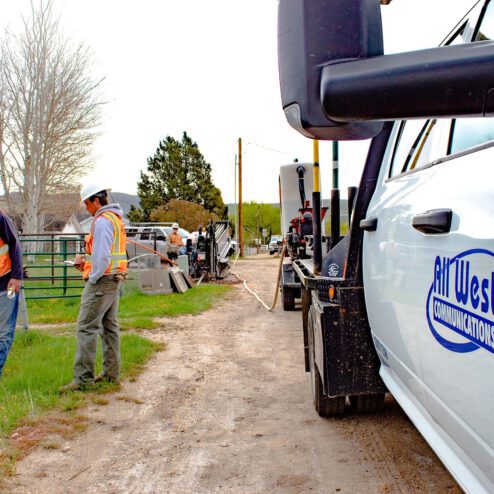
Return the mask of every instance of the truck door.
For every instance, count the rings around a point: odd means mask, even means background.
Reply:
[[[381,373],[387,385],[447,466],[456,471],[461,464],[471,472],[471,482],[480,481],[480,486],[494,485],[494,429],[490,423],[494,406],[494,249],[494,118],[439,120],[434,119],[396,123],[394,128],[377,188],[366,215],[377,219],[377,231],[365,233],[363,257],[365,296],[373,335],[382,364]],[[494,39],[494,3],[485,12],[477,39]],[[486,492],[481,486],[476,492]]]

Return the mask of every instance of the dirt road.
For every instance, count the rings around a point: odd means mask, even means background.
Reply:
[[[72,440],[60,439],[59,449],[39,448],[18,464],[16,476],[11,479],[7,492],[18,493],[296,493],[446,493],[462,492],[391,397],[387,400],[385,411],[379,415],[327,420],[318,418],[313,409],[307,378],[304,372],[300,313],[285,313],[278,307],[271,315],[240,285],[236,285],[229,296],[210,311],[200,315],[163,320],[163,328],[149,332],[149,338],[167,343],[167,350],[156,354],[136,382],[125,382],[119,392],[111,396],[108,404],[92,405],[83,412],[91,419],[89,429]],[[266,301],[272,302],[277,263],[273,258],[237,262],[234,269]]]

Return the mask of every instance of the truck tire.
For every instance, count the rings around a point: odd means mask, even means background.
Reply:
[[[291,288],[286,287],[282,285],[282,306],[284,311],[291,311],[295,310],[295,294],[293,289]]]
[[[384,405],[385,393],[377,393],[376,394],[358,395],[351,396],[349,397],[351,408],[353,413],[362,414],[368,414],[377,412],[382,410]]]
[[[344,412],[346,396],[330,397],[326,396],[324,393],[322,380],[318,369],[315,364],[314,353],[313,315],[309,313],[308,325],[309,355],[310,379],[314,406],[319,416],[325,418],[341,416]]]
[[[315,408],[319,416],[326,418],[335,417],[343,415],[344,411],[346,398],[345,396],[329,397],[323,394],[323,384],[318,369],[315,367],[315,378],[314,401]]]

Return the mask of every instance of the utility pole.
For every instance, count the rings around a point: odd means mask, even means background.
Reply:
[[[239,210],[238,212],[237,190],[237,171],[238,163],[237,154],[235,154],[234,173],[234,192],[235,214],[235,239],[238,245],[238,216]]]
[[[240,257],[243,257],[244,254],[243,249],[243,226],[242,203],[242,139],[238,137],[238,163],[239,185],[239,196],[238,200],[239,222],[239,239],[240,253]]]

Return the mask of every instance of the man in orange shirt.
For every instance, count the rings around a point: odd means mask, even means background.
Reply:
[[[178,233],[179,227],[178,223],[173,223],[172,227],[172,231],[169,236],[169,241],[171,245],[175,245],[178,246],[179,252],[181,255],[186,253],[186,248],[183,244],[183,240],[181,235]]]

